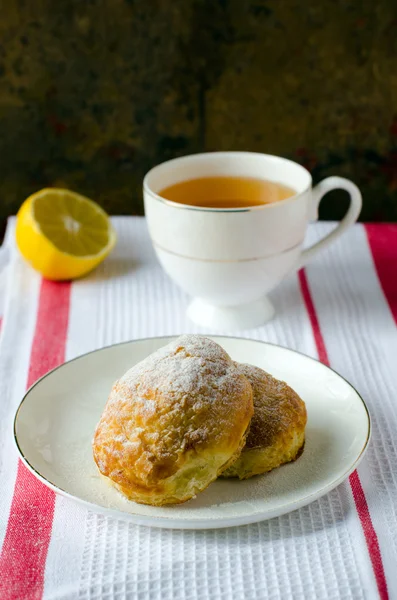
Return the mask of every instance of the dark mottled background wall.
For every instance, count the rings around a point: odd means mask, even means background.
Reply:
[[[204,150],[244,149],[280,154],[301,162],[311,170],[316,181],[332,173],[350,177],[361,186],[364,197],[363,220],[397,220],[397,3],[390,0],[305,0],[140,0],[5,0],[1,3],[0,94],[1,155],[0,162],[1,218],[16,211],[22,200],[33,191],[49,185],[70,187],[99,201],[111,213],[142,213],[141,181],[144,174],[152,165],[174,156]],[[322,215],[328,218],[339,217],[345,200],[336,193],[323,203]]]

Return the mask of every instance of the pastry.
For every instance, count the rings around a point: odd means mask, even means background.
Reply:
[[[94,459],[100,472],[121,492],[129,499],[142,504],[161,505],[185,502],[206,488],[229,464],[233,463],[241,451],[253,411],[252,387],[241,369],[237,368],[227,353],[214,341],[198,335],[184,335],[157,351],[125,373],[114,385],[95,432],[93,443]]]
[[[305,404],[294,390],[284,382],[276,379],[261,369],[252,365],[235,363],[240,371],[250,382],[253,390],[254,412],[245,446],[238,459],[221,476],[226,477],[237,477],[244,479],[269,471],[283,464],[294,460],[299,457],[303,450],[305,438],[305,428],[307,420],[307,416]]]

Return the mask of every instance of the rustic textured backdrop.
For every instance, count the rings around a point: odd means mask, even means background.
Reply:
[[[397,4],[389,0],[308,0],[304,3],[293,0],[70,0],[61,3],[49,0],[3,0],[1,7],[0,92],[1,159],[0,163],[1,207],[0,218],[15,212],[23,199],[32,192],[47,185],[67,186],[98,200],[111,213],[142,213],[141,183],[143,174],[153,165],[171,157],[202,150],[244,149],[280,154],[301,162],[311,170],[315,180],[334,173],[350,177],[361,186],[364,197],[363,220],[397,220]],[[323,203],[321,215],[327,218],[339,217],[346,199],[334,193]]]

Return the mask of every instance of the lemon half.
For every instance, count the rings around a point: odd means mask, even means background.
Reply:
[[[107,214],[100,206],[88,198],[66,189],[46,188],[27,198],[18,211],[16,223],[16,242],[21,253],[30,265],[49,280],[66,280],[81,277],[93,269],[109,254],[116,242],[116,234]]]

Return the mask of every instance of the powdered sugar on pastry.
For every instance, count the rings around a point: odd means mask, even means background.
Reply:
[[[253,391],[254,411],[246,444],[241,454],[235,463],[223,473],[223,476],[230,477],[236,476],[242,479],[266,472],[298,457],[303,449],[307,416],[305,404],[295,391],[284,382],[276,379],[261,369],[252,365],[235,363],[240,372],[245,375],[251,384]]]
[[[251,386],[243,374],[239,373],[229,356],[218,344],[202,336],[185,335],[172,342],[132,368],[114,385],[94,437],[94,457],[101,472],[112,480],[126,495],[138,501],[156,504],[180,502],[188,499],[206,487],[240,453],[253,409]]]

